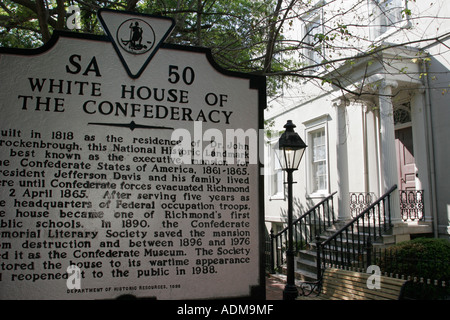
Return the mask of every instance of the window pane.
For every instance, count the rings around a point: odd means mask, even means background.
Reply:
[[[310,138],[311,162],[311,172],[310,172],[312,192],[316,192],[328,189],[327,166],[327,151],[326,146],[325,128],[320,129],[309,133]]]
[[[276,144],[274,144],[270,150],[271,152],[271,156],[270,154],[271,159],[270,168],[271,166],[270,188],[270,192],[272,196],[284,195],[283,194],[284,190],[283,188],[284,184],[283,177],[283,172],[281,168],[281,166],[277,157],[275,153],[276,153]]]
[[[277,181],[276,190],[276,194],[279,194],[283,192],[283,174],[282,170],[278,170],[277,175],[276,173]]]
[[[321,26],[321,22],[319,17],[315,17],[306,25],[305,30],[305,41],[308,45],[307,47],[307,51],[306,55],[308,60],[310,60],[306,62],[310,65],[312,65],[316,63],[320,63],[323,59],[322,58],[322,53],[321,42],[317,39],[316,35],[320,34],[322,33]]]
[[[380,32],[382,33],[386,31],[390,27],[402,20],[403,0],[378,0],[378,7],[381,12],[380,21]]]
[[[325,138],[325,132],[321,130],[322,131],[315,132],[311,135],[313,135],[313,162],[325,160],[326,159]]]

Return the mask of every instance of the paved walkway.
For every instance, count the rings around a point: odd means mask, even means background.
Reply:
[[[275,274],[277,275],[272,275],[266,276],[266,300],[283,300],[283,291],[285,287],[286,283],[286,276],[281,274]],[[299,286],[301,282],[297,280],[295,281],[298,287]]]
[[[266,277],[266,300],[283,300],[283,292],[285,285],[285,283],[279,279],[274,277]]]

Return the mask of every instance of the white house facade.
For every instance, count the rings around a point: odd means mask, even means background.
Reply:
[[[285,227],[287,205],[284,174],[277,162],[274,151],[278,136],[273,132],[281,131],[287,120],[292,120],[296,131],[308,146],[298,171],[294,172],[294,216],[298,216],[332,193],[337,192],[334,210],[339,222],[349,221],[362,209],[396,185],[392,200],[393,241],[398,242],[422,235],[450,238],[450,103],[450,4],[445,0],[434,1],[374,0],[360,1],[317,1],[315,10],[310,10],[290,31],[305,41],[319,33],[325,34],[337,25],[346,26],[346,32],[352,35],[351,40],[342,38],[342,50],[331,50],[321,43],[306,48],[301,58],[319,66],[305,72],[310,76],[315,75],[328,81],[305,80],[286,89],[281,96],[270,101],[264,119],[270,123],[272,134],[266,138],[265,160],[265,205],[267,229],[276,232]],[[345,57],[356,57],[331,68],[326,68],[323,62]]]

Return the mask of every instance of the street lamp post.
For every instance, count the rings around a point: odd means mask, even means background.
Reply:
[[[283,300],[294,300],[298,295],[298,291],[295,282],[293,236],[293,194],[292,190],[293,182],[293,172],[297,170],[304,153],[307,146],[300,137],[294,130],[295,126],[289,119],[284,127],[286,130],[281,136],[278,143],[277,154],[278,159],[283,170],[287,172],[288,198],[288,248],[286,253],[287,263],[287,282],[283,292]]]

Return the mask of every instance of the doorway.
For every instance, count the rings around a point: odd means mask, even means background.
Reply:
[[[415,169],[415,162],[414,155],[413,142],[412,127],[411,126],[405,127],[395,130],[395,140],[397,156],[398,177],[399,187],[400,190],[409,191],[415,190],[415,180],[416,176]]]

